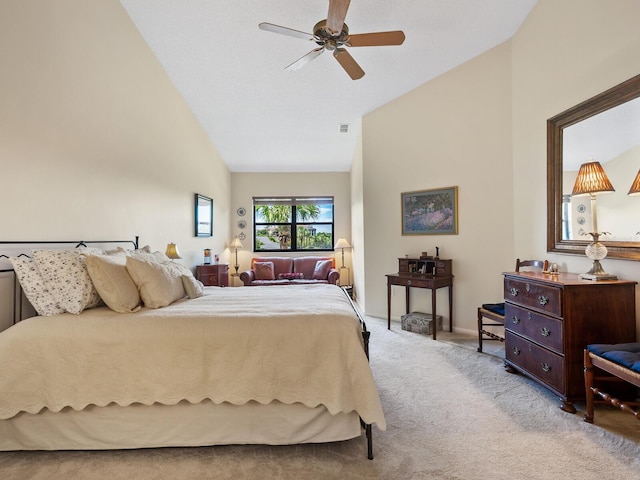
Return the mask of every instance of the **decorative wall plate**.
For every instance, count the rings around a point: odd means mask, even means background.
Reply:
[[[239,216],[243,216],[247,213],[246,212],[245,208],[241,207],[237,209],[237,213]]]
[[[577,211],[580,213],[584,213],[586,210],[586,206],[583,204],[579,204],[577,207]]]
[[[245,236],[244,232],[240,232],[240,235],[239,233],[238,237],[240,240],[245,240],[246,236]]]
[[[246,226],[246,221],[244,220],[239,220],[237,224],[240,229],[244,229]]]

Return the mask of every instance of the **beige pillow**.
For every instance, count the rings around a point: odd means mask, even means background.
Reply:
[[[187,295],[190,299],[198,298],[204,294],[204,286],[202,282],[198,280],[192,275],[182,275],[182,280],[185,291]]]
[[[128,256],[126,259],[126,268],[133,281],[137,287],[145,307],[152,308],[158,308],[166,306],[185,296],[185,290],[182,281],[182,274],[180,268],[170,263],[162,264],[148,260],[144,260]]]
[[[137,286],[133,281],[126,268],[126,257],[123,255],[91,255],[85,257],[86,266],[94,286],[102,299],[109,308],[119,313],[127,313],[139,311],[141,301]]]

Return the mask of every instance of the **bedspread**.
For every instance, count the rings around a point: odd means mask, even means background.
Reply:
[[[332,413],[356,411],[366,423],[375,423],[384,431],[386,425],[375,383],[364,350],[359,322],[343,292],[335,285],[303,285],[286,287],[222,288],[205,288],[205,295],[196,299],[184,299],[162,309],[144,309],[132,314],[116,313],[105,307],[90,309],[79,315],[65,314],[49,317],[36,317],[25,320],[0,333],[0,419],[9,418],[21,411],[35,413],[44,408],[56,412],[67,406],[79,411],[91,403],[102,407],[113,402],[124,407],[133,403],[174,405],[184,399],[194,404],[206,399],[240,405],[252,400],[265,404],[275,400],[285,403],[298,402],[310,407],[322,404]]]

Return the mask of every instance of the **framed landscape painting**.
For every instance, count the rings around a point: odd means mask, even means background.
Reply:
[[[458,234],[458,215],[457,186],[444,188],[401,193],[402,235]]]

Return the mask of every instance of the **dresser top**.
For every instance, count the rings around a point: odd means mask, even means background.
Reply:
[[[634,285],[638,282],[630,280],[607,280],[597,281],[580,279],[579,274],[573,273],[562,272],[552,275],[547,273],[537,272],[503,272],[503,276],[507,277],[525,280],[529,280],[556,286],[577,285],[583,286],[614,285]]]

